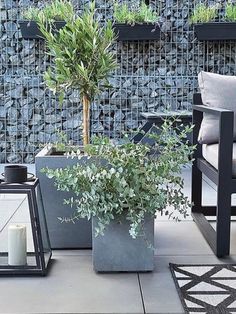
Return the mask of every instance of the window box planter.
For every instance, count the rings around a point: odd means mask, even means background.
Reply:
[[[35,21],[31,21],[25,20],[23,21],[19,21],[20,29],[21,29],[22,37],[25,39],[38,39],[43,38],[43,36],[39,29],[38,25]],[[59,30],[60,29],[66,25],[66,22],[62,21],[58,21],[54,23],[55,27],[55,31]]]
[[[48,178],[45,174],[41,173],[41,169],[47,167],[54,169],[59,168],[64,168],[68,166],[72,166],[80,162],[86,162],[86,158],[82,158],[81,160],[69,158],[61,154],[55,155],[55,151],[51,148],[45,147],[42,151],[38,153],[35,159],[36,175],[39,179],[45,212],[51,245],[53,249],[67,249],[92,248],[92,229],[91,222],[86,219],[79,219],[75,224],[71,223],[61,223],[58,217],[69,217],[73,212],[69,205],[62,204],[65,198],[69,198],[74,194],[67,192],[58,191],[54,185],[54,181]]]
[[[116,23],[114,26],[115,33],[117,34],[118,38],[119,41],[148,40],[159,40],[160,38],[160,28],[158,24],[153,24],[149,23],[139,24],[130,25],[126,24],[122,24]]]
[[[123,215],[119,220],[112,221],[106,228],[103,235],[99,235],[95,238],[95,228],[98,222],[96,217],[94,218],[92,223],[93,229],[93,267],[96,272],[135,272],[139,271],[142,272],[153,271],[154,267],[154,253],[153,249],[148,247],[148,243],[154,246],[154,218],[146,218],[144,225],[145,237],[140,236],[135,239],[132,238],[129,233],[129,223]]]
[[[205,41],[210,40],[208,41],[219,40],[236,40],[236,22],[210,22],[208,23],[203,23],[195,24],[194,27],[195,33],[198,39],[198,40]]]

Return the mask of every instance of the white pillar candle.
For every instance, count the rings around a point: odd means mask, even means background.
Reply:
[[[8,229],[8,264],[12,266],[22,266],[27,264],[27,247],[26,230],[26,226],[17,224],[15,225],[10,225]]]

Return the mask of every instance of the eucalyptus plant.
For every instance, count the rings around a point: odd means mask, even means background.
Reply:
[[[36,19],[41,32],[45,38],[47,50],[47,52],[53,59],[53,64],[47,68],[44,77],[47,87],[55,93],[59,93],[59,99],[61,103],[67,91],[77,89],[80,94],[81,102],[83,105],[83,144],[86,145],[90,142],[89,135],[90,127],[89,123],[90,119],[90,107],[91,103],[99,93],[109,86],[109,76],[112,70],[116,69],[116,59],[115,54],[111,49],[115,39],[115,34],[112,26],[112,22],[108,21],[106,25],[102,25],[96,20],[95,13],[95,2],[91,3],[80,16],[76,17],[71,1],[55,0],[67,8],[67,14],[63,17],[66,24],[61,30],[55,31],[53,14],[49,15],[50,9],[56,14],[54,2],[47,6]]]
[[[75,213],[70,217],[60,217],[61,221],[75,221],[80,218],[98,217],[98,226],[96,230],[96,235],[103,234],[106,227],[114,219],[118,220],[123,214],[130,223],[130,235],[135,238],[143,233],[143,223],[147,216],[155,217],[157,211],[179,221],[180,215],[186,217],[189,204],[188,198],[183,194],[183,180],[180,175],[183,166],[189,163],[189,158],[194,148],[186,142],[187,134],[191,131],[191,127],[186,127],[177,133],[173,129],[173,121],[165,121],[159,135],[152,135],[155,142],[154,146],[126,142],[120,145],[115,145],[107,138],[96,138],[93,143],[84,147],[88,162],[81,162],[74,166],[61,169],[50,169],[46,168],[43,170],[49,178],[53,179],[58,190],[73,192],[75,196],[64,202],[75,209]],[[85,156],[79,151],[71,154],[72,157],[80,159]],[[92,162],[88,161],[92,157]]]

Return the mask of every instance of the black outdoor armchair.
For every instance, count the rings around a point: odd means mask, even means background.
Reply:
[[[233,125],[234,115],[233,111],[217,108],[212,108],[202,105],[201,94],[194,94],[193,103],[193,122],[194,126],[193,133],[193,144],[197,145],[196,149],[194,153],[194,158],[192,170],[192,215],[194,220],[215,254],[219,257],[229,255],[230,251],[230,234],[231,216],[236,214],[236,207],[231,207],[231,195],[236,192],[236,157],[233,156],[233,147],[236,153],[236,143],[233,142]],[[219,121],[219,143],[213,144],[205,144],[201,145],[198,141],[198,136],[204,112],[218,117]],[[217,202],[216,206],[202,206],[202,176],[203,174],[216,184],[217,188]],[[206,216],[216,216],[216,231],[211,225],[206,218]]]

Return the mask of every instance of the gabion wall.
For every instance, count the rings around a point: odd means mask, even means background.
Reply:
[[[189,17],[198,1],[178,0],[157,0],[150,1],[150,5],[159,12],[162,32],[162,38],[160,42],[153,42],[149,41],[124,43],[118,42],[115,48],[117,52],[118,68],[111,79],[114,88],[106,91],[93,105],[92,112],[92,134],[103,134],[119,139],[125,133],[130,133],[138,129],[142,123],[139,112],[146,111],[153,111],[162,109],[191,110],[193,92],[197,90],[197,73],[201,70],[211,71],[226,74],[235,74],[235,57],[236,49],[235,42],[199,43],[194,35],[193,28],[189,23]],[[58,141],[58,130],[64,130],[70,140],[77,144],[81,139],[81,123],[82,115],[77,91],[72,92],[66,99],[61,110],[56,99],[45,87],[43,81],[43,74],[50,61],[45,53],[43,41],[35,40],[22,40],[18,22],[21,11],[31,5],[42,6],[46,1],[28,0],[0,0],[0,94],[0,162],[19,163],[23,162],[30,163],[34,161],[35,154],[44,143]],[[96,0],[97,16],[102,22],[112,18],[113,0]],[[74,3],[79,11],[90,1],[86,0],[75,0]],[[221,3],[224,8],[226,1],[208,1],[209,4]]]

